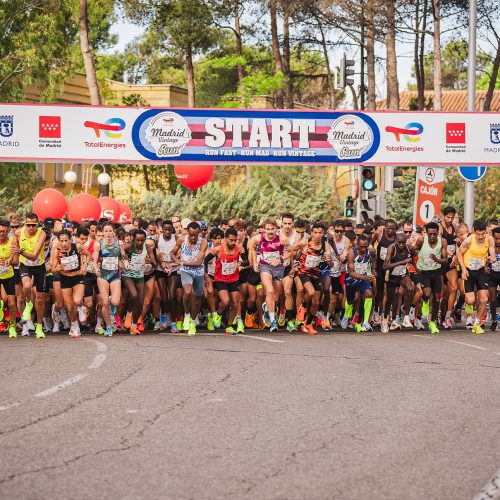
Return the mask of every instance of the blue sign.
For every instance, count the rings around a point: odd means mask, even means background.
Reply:
[[[464,180],[474,182],[480,180],[485,174],[487,170],[487,166],[463,166],[458,168],[460,174]]]

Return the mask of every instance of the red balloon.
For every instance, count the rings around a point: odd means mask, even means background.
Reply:
[[[128,205],[117,200],[118,203],[120,208],[120,217],[119,222],[122,223],[130,222],[132,218],[132,215],[131,210]]]
[[[87,220],[99,220],[101,212],[101,207],[97,198],[87,193],[79,193],[70,200],[68,207],[68,218],[70,221],[83,222]]]
[[[106,218],[113,222],[119,222],[120,217],[121,213],[120,207],[118,202],[112,198],[108,197],[102,197],[98,199],[101,209],[101,218]]]
[[[197,189],[205,185],[209,182],[213,175],[215,166],[211,165],[174,165],[174,171],[179,182],[191,190]]]
[[[68,208],[68,202],[61,192],[52,188],[47,188],[37,193],[33,201],[33,212],[42,220],[49,217],[56,219],[62,218],[65,214]]]

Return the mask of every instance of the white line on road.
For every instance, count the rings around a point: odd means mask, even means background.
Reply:
[[[242,337],[250,338],[260,340],[277,343],[283,343],[286,341],[281,340],[273,339],[262,337],[253,336],[244,334],[240,334],[237,336]]]
[[[463,342],[451,340],[445,340],[448,342],[462,345],[470,347],[481,350],[486,350],[486,348]]]
[[[15,407],[19,406],[22,403],[18,402],[16,402],[4,406],[0,406],[0,411],[4,411],[12,408]]]
[[[409,334],[412,336],[419,338],[424,338],[431,339],[435,337],[433,337],[428,335],[420,334],[421,335],[415,334]]]
[[[93,361],[88,365],[87,369],[96,369],[100,367],[104,362],[106,359],[106,354],[102,353],[98,353],[95,357]]]
[[[77,374],[69,379],[47,389],[43,391],[33,395],[33,397],[40,398],[48,396],[68,387],[84,378],[88,374]]]
[[[500,498],[500,468],[489,482],[484,486],[479,494],[475,496],[472,500],[494,500]]]

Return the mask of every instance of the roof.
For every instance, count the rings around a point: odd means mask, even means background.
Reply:
[[[467,111],[467,90],[443,90],[442,95],[442,111],[455,112],[463,112]],[[418,91],[405,91],[400,93],[400,110],[410,110],[410,102],[417,102],[418,98]],[[476,90],[476,111],[481,111],[486,95],[486,91],[480,90]],[[490,111],[500,111],[500,90],[495,90],[493,96]],[[426,106],[434,97],[434,91],[424,91]],[[387,110],[387,100],[377,102],[377,110]],[[434,109],[431,106],[429,110]]]

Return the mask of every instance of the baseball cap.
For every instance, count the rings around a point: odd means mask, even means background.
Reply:
[[[46,227],[54,227],[55,223],[55,219],[50,217],[47,218],[46,217],[43,223],[43,226]]]
[[[200,221],[199,223],[201,230],[203,230],[204,231],[208,229],[208,223],[205,221]]]
[[[73,223],[69,221],[65,222],[64,221],[63,227],[66,228],[73,228]]]
[[[188,225],[192,222],[191,219],[187,218],[183,218],[181,221],[181,226],[183,229],[187,229]]]

